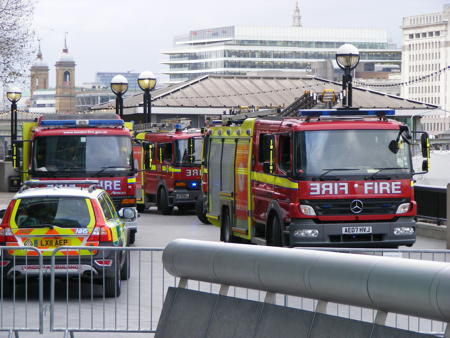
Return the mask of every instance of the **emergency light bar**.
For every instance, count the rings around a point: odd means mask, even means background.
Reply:
[[[374,109],[370,110],[350,109],[334,109],[330,110],[298,110],[298,116],[308,116],[312,117],[327,116],[335,116],[339,117],[350,116],[391,116],[395,115],[395,110],[390,109],[386,110],[378,110]]]
[[[40,123],[41,126],[46,127],[75,127],[73,128],[82,127],[98,127],[102,126],[109,127],[121,127],[124,125],[124,121],[120,119],[116,119],[94,120],[88,120],[85,119],[81,120],[42,120]]]
[[[76,187],[76,185],[88,185],[90,189],[95,187],[99,185],[99,180],[30,180],[24,182],[19,192],[23,192],[27,188],[47,186],[48,187]]]

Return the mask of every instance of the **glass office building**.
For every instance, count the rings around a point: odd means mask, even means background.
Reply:
[[[139,73],[126,72],[122,73],[118,72],[97,72],[96,75],[96,82],[102,86],[109,89],[112,78],[117,75],[123,75],[128,81],[128,91],[140,91],[140,89],[137,82],[139,75]]]
[[[188,34],[174,38],[174,49],[163,52],[165,59],[162,63],[170,67],[164,73],[169,75],[169,83],[175,83],[192,79],[199,76],[213,73],[218,74],[240,75],[252,71],[297,71],[302,72],[310,69],[312,63],[329,59],[334,59],[337,48],[345,43],[352,43],[360,50],[361,64],[369,71],[374,68],[374,63],[394,64],[401,65],[401,50],[388,42],[386,31],[377,29],[336,29],[293,27],[248,26],[231,26],[192,31]]]

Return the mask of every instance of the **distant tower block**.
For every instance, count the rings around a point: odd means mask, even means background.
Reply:
[[[301,18],[299,6],[297,0],[293,16],[293,24],[291,24],[295,27],[301,27]]]
[[[41,49],[40,40],[39,43],[39,47],[37,57],[30,70],[31,74],[30,93],[32,97],[34,91],[37,90],[48,89],[49,83],[48,84],[49,74],[49,68],[47,64],[43,60],[43,55]]]
[[[56,72],[56,86],[55,103],[56,113],[75,113],[76,109],[75,78],[75,67],[76,65],[73,59],[69,54],[67,46],[67,40],[65,36],[64,44],[64,48],[60,58],[55,64]]]

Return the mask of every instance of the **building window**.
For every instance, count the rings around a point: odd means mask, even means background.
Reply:
[[[435,31],[434,35],[435,33],[435,36],[440,36],[440,31]]]
[[[434,33],[433,35],[433,32],[428,32],[428,37],[433,37]]]
[[[415,38],[420,38],[420,33],[416,33],[415,36]]]
[[[65,71],[63,77],[63,81],[66,82],[70,82],[70,73],[69,71]]]
[[[409,39],[413,39],[414,37],[414,35],[413,34],[409,34]]]

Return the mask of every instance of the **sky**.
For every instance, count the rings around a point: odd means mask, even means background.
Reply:
[[[174,36],[187,34],[191,30],[236,25],[265,25],[288,26],[292,25],[292,16],[296,0],[263,1],[259,0],[228,0],[224,1],[198,0],[169,0],[163,1],[149,0],[35,0],[34,29],[37,38],[41,39],[41,46],[44,57],[50,68],[50,85],[54,87],[54,64],[61,54],[64,43],[64,33],[68,32],[67,37],[69,52],[74,58],[77,65],[75,82],[77,86],[87,82],[93,82],[97,71],[116,72],[141,72],[147,70],[154,72],[159,78],[164,70],[168,68],[161,64],[162,59],[161,52],[172,48]],[[401,25],[403,16],[423,14],[441,11],[444,4],[450,0],[378,0],[374,1],[360,0],[329,0],[313,1],[299,0],[303,27],[354,28],[369,28],[386,29],[391,40],[399,46],[402,42]]]

